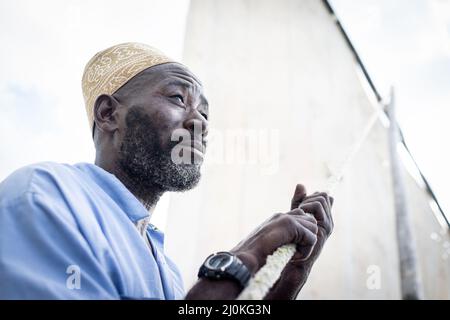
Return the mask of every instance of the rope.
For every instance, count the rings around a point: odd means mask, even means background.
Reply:
[[[282,246],[276,250],[273,254],[268,256],[266,260],[266,264],[262,267],[250,281],[246,288],[241,293],[237,298],[239,300],[262,300],[267,294],[279,277],[284,268],[296,252],[296,244],[288,244]],[[349,153],[340,166],[340,170],[335,174],[332,175],[327,181],[326,193],[333,194],[336,186],[341,182],[343,177],[347,170],[349,165],[363,144],[377,120],[379,110],[376,111],[369,120],[359,140],[354,145]]]

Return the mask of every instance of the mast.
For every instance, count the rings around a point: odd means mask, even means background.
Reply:
[[[418,262],[415,243],[412,230],[411,219],[408,208],[407,199],[401,165],[398,156],[397,147],[400,141],[398,125],[395,112],[395,98],[394,89],[391,87],[390,100],[387,106],[388,115],[390,120],[389,131],[389,144],[391,171],[394,195],[394,199],[396,219],[396,231],[400,270],[401,294],[403,300],[414,300],[423,299],[423,292],[418,267]]]

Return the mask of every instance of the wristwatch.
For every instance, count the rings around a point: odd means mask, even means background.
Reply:
[[[229,252],[217,252],[207,257],[205,261],[200,268],[198,274],[198,278],[223,279],[229,279],[234,280],[239,283],[241,287],[245,287],[250,279],[251,277],[251,273],[241,260],[235,255]]]

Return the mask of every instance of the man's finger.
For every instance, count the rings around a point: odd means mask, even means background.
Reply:
[[[300,208],[296,208],[296,209],[290,211],[288,214],[300,216],[303,220],[306,220],[311,222],[317,224],[317,221],[315,217],[311,214],[304,211]]]
[[[308,259],[312,252],[317,241],[317,237],[314,233],[307,229],[303,229],[306,230],[303,232],[301,237],[297,243],[297,251],[301,256],[300,260],[304,260]]]
[[[298,207],[303,200],[306,196],[306,188],[301,184],[297,184],[295,190],[293,197],[291,201],[291,210],[298,208]]]
[[[306,203],[302,203],[300,206],[304,211],[309,212],[313,214],[317,220],[319,226],[320,226],[325,230],[327,234],[331,233],[333,229],[333,222],[329,219],[327,214],[322,205],[319,201],[313,201],[315,202]]]
[[[306,197],[302,203],[306,203],[315,202],[315,201],[320,202],[327,214],[328,215],[329,215],[331,210],[329,201],[326,196],[319,194],[311,196],[307,197]]]
[[[317,234],[318,230],[317,222],[313,222],[302,217],[299,217],[298,219],[299,223],[309,230],[310,231],[315,234]]]
[[[300,209],[304,210],[306,212],[313,214],[317,221],[321,224],[326,224],[328,220],[328,218],[325,210],[322,205],[319,201],[314,201],[312,202],[308,202],[306,203],[304,202],[300,204]]]
[[[313,194],[313,195],[305,197],[303,203],[307,203],[315,201],[319,201],[323,206],[325,210],[327,219],[326,220],[327,223],[331,226],[331,230],[333,229],[334,223],[331,211],[331,205],[332,207],[331,201],[332,197],[328,196],[328,194],[323,192],[319,193],[320,192],[317,192]]]
[[[331,212],[331,208],[332,208],[334,202],[334,198],[330,196],[330,198],[329,196],[331,206],[330,209],[330,219],[332,224],[332,228],[334,228],[334,224],[333,215]]]

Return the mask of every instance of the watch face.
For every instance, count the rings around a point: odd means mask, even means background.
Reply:
[[[233,263],[233,256],[227,253],[216,253],[218,254],[214,255],[206,261],[206,266],[211,269],[216,270],[223,270]]]

